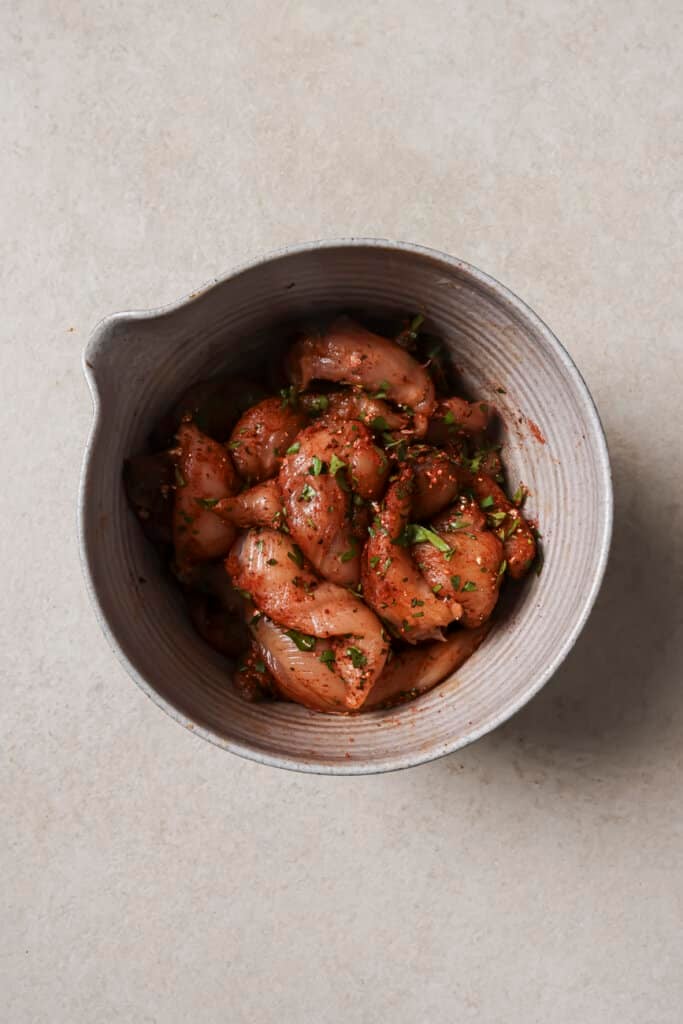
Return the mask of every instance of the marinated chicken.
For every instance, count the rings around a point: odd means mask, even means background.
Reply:
[[[129,501],[147,536],[168,562],[186,600],[190,619],[204,641],[228,659],[240,659],[231,675],[237,692],[247,700],[288,700],[322,713],[365,713],[418,697],[453,674],[484,641],[506,580],[521,580],[539,560],[537,532],[521,511],[527,488],[507,494],[501,449],[488,433],[498,414],[489,401],[470,401],[452,392],[450,371],[441,356],[420,358],[418,339],[422,316],[388,338],[345,316],[297,335],[283,365],[290,384],[273,396],[261,383],[224,374],[192,385],[154,429],[151,451],[127,459],[123,475]],[[272,380],[279,373],[274,361],[268,372]]]

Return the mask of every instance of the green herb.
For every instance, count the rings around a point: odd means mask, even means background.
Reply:
[[[242,445],[242,441],[236,440],[229,442],[228,446],[231,450],[235,451],[236,450]]]
[[[432,587],[432,590],[434,594],[438,594],[442,589],[443,588],[443,584],[437,584]]]
[[[340,474],[335,476],[336,481],[341,490],[346,493],[350,493],[351,489],[347,480],[344,474]]]
[[[443,423],[448,426],[455,423],[455,416],[452,410],[448,409],[443,418]]]
[[[254,663],[254,668],[257,673],[262,674],[266,673],[266,668],[265,664],[261,659],[257,659]]]
[[[291,560],[300,568],[302,568],[304,563],[303,555],[300,549],[297,545],[293,545],[292,550],[287,552],[287,557]]]
[[[379,562],[379,556],[374,556],[369,559],[369,563],[371,567],[371,568],[375,568]]]
[[[382,570],[385,575],[392,564],[393,560],[391,557],[387,557],[385,561],[382,566]]]
[[[286,635],[293,641],[299,650],[304,651],[310,651],[314,649],[316,644],[316,637],[307,635],[296,630],[291,629],[286,631]]]
[[[503,522],[506,517],[506,513],[502,511],[496,511],[488,513],[488,518],[490,522],[496,526],[499,526]]]
[[[279,393],[281,398],[281,407],[285,409],[288,405],[296,409],[297,399],[296,391],[293,385],[290,385],[289,387],[281,389]]]
[[[519,526],[519,520],[515,517],[505,532],[505,540],[509,539],[516,531]]]
[[[528,492],[526,487],[521,483],[515,492],[512,497],[512,503],[518,507],[522,507],[527,496]]]
[[[502,576],[505,572],[507,568],[507,560],[503,559],[499,567],[497,575]]]
[[[481,500],[479,504],[482,509],[491,508],[494,504],[494,499],[490,494]]]
[[[322,412],[326,411],[329,405],[329,398],[325,395],[320,395],[311,400],[310,407],[312,412]]]
[[[425,602],[414,597],[411,601],[411,607],[414,607],[423,606]]]
[[[306,483],[303,488],[300,496],[301,500],[308,501],[312,500],[317,494],[317,492],[310,484]]]
[[[347,550],[342,553],[339,557],[342,563],[348,562],[354,558],[357,552],[357,544],[354,538],[351,543],[351,547]]]
[[[367,658],[360,649],[354,646],[347,647],[346,653],[351,659],[354,668],[363,668],[367,663]]]
[[[444,528],[446,532],[455,532],[465,528],[470,524],[465,520],[459,519],[455,519],[450,521],[446,523]]]
[[[450,578],[451,585],[456,592],[460,589],[461,579],[459,575],[455,575]]]
[[[498,387],[495,389],[497,393],[501,394],[505,394],[507,393],[505,388],[501,387]]]
[[[409,327],[409,335],[412,340],[416,340],[419,330],[423,323],[425,318],[422,314],[417,314],[412,320]]]
[[[299,452],[301,444],[298,440],[291,445],[287,449],[285,453],[286,455],[295,454]]]
[[[331,476],[335,476],[338,471],[346,466],[346,463],[339,459],[336,454],[333,454],[330,461],[329,472]]]
[[[258,539],[255,543],[258,550],[263,550],[264,544],[264,543],[263,539]]]
[[[315,476],[319,476],[323,472],[324,464],[322,460],[318,456],[314,456],[311,466],[309,468],[309,474]]]
[[[383,399],[387,397],[389,392],[390,384],[384,380],[380,382],[378,390],[373,397],[377,399]]]
[[[411,613],[413,614],[413,617],[424,617],[424,612],[422,611],[418,612]]]
[[[250,601],[252,600],[252,596],[249,591],[236,588],[241,597],[245,600]]]
[[[181,470],[176,466],[174,468],[175,482],[178,487],[184,487],[187,485],[187,481],[184,476]]]
[[[443,553],[452,552],[451,547],[435,532],[428,528],[418,524],[409,524],[406,529],[407,538],[407,542],[413,544],[426,542],[430,543],[438,550]]]
[[[215,507],[220,499],[216,498],[195,498],[196,503],[202,507],[206,509],[211,509]]]
[[[462,587],[462,592],[469,592],[473,591],[477,589],[476,583],[472,581],[466,581]]]
[[[380,431],[389,431],[389,425],[386,419],[383,416],[379,415],[373,418],[370,422],[370,426],[373,430]]]
[[[275,565],[279,564],[278,563],[277,559],[273,558],[271,558],[267,560],[267,564],[270,566]]]
[[[330,671],[334,671],[334,664],[336,660],[335,652],[331,649],[323,650],[320,656],[320,661],[327,666]]]

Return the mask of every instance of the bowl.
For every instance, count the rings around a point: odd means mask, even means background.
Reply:
[[[94,402],[94,422],[84,458],[79,507],[80,542],[86,582],[108,642],[140,688],[178,722],[226,750],[272,766],[330,774],[364,774],[410,767],[455,751],[498,726],[524,705],[550,678],[575,643],[597,595],[608,556],[612,518],[611,476],[604,434],[589,391],[567,352],[534,312],[499,282],[459,259],[415,245],[366,238],[303,244],[254,260],[172,305],[155,310],[114,314],[97,325],[84,353],[84,369]],[[205,645],[190,625],[180,594],[170,585],[125,498],[121,470],[125,458],[144,449],[151,427],[191,383],[224,370],[262,370],[273,361],[286,322],[345,310],[380,317],[422,312],[430,331],[439,335],[450,350],[466,394],[494,403],[502,415],[505,462],[511,482],[523,481],[530,490],[526,511],[542,532],[545,563],[541,572],[511,587],[485,643],[452,677],[411,703],[354,717],[318,715],[292,703],[247,704],[231,689],[230,663]]]

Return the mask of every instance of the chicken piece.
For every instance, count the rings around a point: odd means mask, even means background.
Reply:
[[[289,536],[270,529],[253,529],[238,539],[231,550],[226,566],[235,586],[241,591],[247,592],[257,609],[275,622],[297,635],[306,650],[317,649],[317,638],[329,639],[334,661],[334,670],[346,685],[346,702],[348,707],[360,707],[383,667],[388,653],[388,642],[381,624],[374,614],[356,595],[345,588],[317,578],[304,561],[302,554]]]
[[[414,486],[414,471],[408,466],[402,469],[398,479],[389,487],[382,508],[363,553],[361,573],[364,599],[391,628],[399,636],[413,645],[428,640],[443,638],[442,628],[460,617],[461,606],[448,592],[435,594],[413,560],[408,546],[408,526]]]
[[[376,498],[382,493],[390,465],[382,451],[373,445],[370,431],[358,421],[335,421],[324,424],[314,424],[301,432],[282,465],[278,479],[290,532],[319,574],[335,583],[354,586],[358,583],[360,572],[360,546],[354,534],[354,524],[350,515],[352,491],[363,499]]]
[[[370,332],[347,317],[340,317],[323,334],[307,334],[295,344],[289,354],[288,365],[290,377],[298,389],[304,390],[312,380],[327,380],[359,386],[370,392],[406,407],[413,412],[415,433],[423,437],[435,405],[434,385],[426,369],[395,342]]]
[[[480,472],[472,475],[471,487],[480,505],[484,507],[495,528],[497,536],[503,541],[503,549],[509,575],[514,579],[520,579],[528,572],[536,557],[537,547],[532,528],[522,515],[521,511],[510,501],[500,486],[486,474]]]
[[[427,442],[435,444],[445,444],[462,434],[475,434],[485,431],[488,426],[491,414],[491,406],[485,402],[469,402],[465,399],[453,396],[439,401],[429,421],[427,432]]]
[[[287,449],[307,421],[302,410],[295,408],[284,398],[268,398],[251,407],[240,417],[231,434],[229,447],[240,476],[250,482],[259,482],[272,477],[276,474]]]
[[[359,420],[375,431],[380,432],[406,429],[409,424],[409,417],[405,414],[396,411],[384,400],[375,398],[358,389],[346,389],[327,395],[320,395],[305,393],[300,396],[300,405],[311,413],[319,416],[318,423],[336,419],[348,420],[353,419]]]
[[[228,553],[236,533],[234,526],[221,520],[211,510],[217,500],[234,494],[240,485],[229,455],[225,448],[204,434],[193,424],[188,422],[181,425],[177,435],[179,447],[175,468],[176,478],[173,518],[173,537],[177,567],[181,573],[196,562],[214,560]]]
[[[423,575],[431,587],[459,602],[462,607],[461,624],[467,628],[476,628],[488,620],[498,599],[503,565],[503,549],[500,540],[486,528],[485,516],[473,501],[465,499],[433,520],[430,527],[450,547],[450,553],[444,553],[429,543],[420,543],[413,546],[413,555]]]
[[[472,630],[457,630],[447,636],[445,642],[438,641],[401,651],[388,662],[374,686],[370,697],[364,706],[363,712],[390,706],[415,697],[428,691],[441,682],[450,674],[460,668],[481,644],[490,629],[488,624]]]
[[[251,628],[260,654],[277,689],[283,696],[312,710],[326,712],[348,712],[353,705],[348,703],[348,689],[343,679],[334,672],[334,652],[331,642],[317,639],[314,649],[308,651],[300,649],[284,627],[278,625],[262,614]]]
[[[154,454],[134,456],[124,463],[124,484],[128,499],[140,521],[145,534],[152,542],[160,544],[172,544],[173,526],[173,514],[174,456],[169,450]]]
[[[213,510],[216,515],[240,528],[247,528],[253,526],[280,526],[283,514],[282,497],[276,480],[267,480],[231,498],[223,499],[216,504]]]
[[[452,503],[458,494],[461,476],[460,467],[447,453],[435,450],[427,451],[416,454],[412,464],[415,472],[415,479],[411,514],[416,523],[428,520]]]

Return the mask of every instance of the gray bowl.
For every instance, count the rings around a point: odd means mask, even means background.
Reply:
[[[575,643],[597,595],[607,560],[612,525],[612,488],[605,439],[593,401],[569,355],[542,321],[519,299],[492,278],[457,259],[413,245],[376,240],[356,239],[305,244],[253,261],[176,304],[157,310],[116,314],[98,324],[84,354],[85,372],[94,400],[94,424],[85,455],[80,496],[80,541],[87,585],[109,644],[142,690],[177,721],[227,750],[273,766],[335,774],[371,773],[416,765],[452,752],[495,728],[522,707],[550,678]],[[261,370],[273,360],[281,323],[298,318],[342,310],[366,311],[379,316],[423,311],[429,327],[449,346],[466,393],[495,403],[503,416],[506,463],[511,481],[523,481],[531,489],[527,512],[539,522],[545,554],[544,571],[509,589],[491,634],[474,656],[447,681],[412,703],[355,717],[324,716],[290,703],[253,705],[243,702],[231,689],[229,663],[206,646],[191,628],[180,597],[169,584],[126,502],[120,477],[124,458],[143,449],[151,427],[190,383],[223,370]]]

